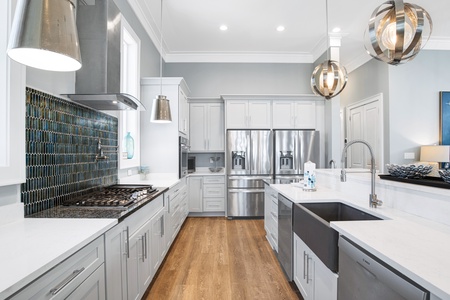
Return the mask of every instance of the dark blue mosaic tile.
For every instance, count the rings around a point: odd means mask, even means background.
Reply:
[[[108,115],[27,87],[26,92],[26,181],[22,186],[21,197],[25,207],[25,216],[60,205],[67,199],[89,193],[101,187],[117,183],[118,156],[117,152],[107,153],[109,159],[96,162],[95,157],[97,153],[98,140],[101,139],[102,144],[106,146],[118,146],[118,119]]]

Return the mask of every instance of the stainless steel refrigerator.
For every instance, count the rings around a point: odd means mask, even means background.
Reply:
[[[314,162],[316,164],[316,168],[320,168],[320,135],[319,131],[309,130],[274,130],[274,151],[275,179],[292,181],[303,176],[304,172],[304,163],[308,161]]]
[[[273,175],[273,139],[271,130],[227,130],[227,150],[226,155],[228,182],[227,205],[227,212],[228,218],[239,217],[264,217],[264,184],[263,179],[271,179]]]

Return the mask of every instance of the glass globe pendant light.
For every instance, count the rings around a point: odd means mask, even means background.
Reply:
[[[348,80],[348,76],[345,67],[341,66],[338,62],[330,59],[329,49],[330,47],[329,43],[328,26],[328,0],[326,0],[326,19],[327,41],[327,54],[328,60],[325,61],[317,66],[314,70],[311,77],[311,86],[312,90],[315,94],[323,97],[328,100],[336,96],[342,92],[346,85]]]
[[[22,64],[35,68],[52,71],[75,71],[81,68],[81,57],[78,36],[75,19],[75,7],[72,1],[66,0],[19,0],[16,10],[9,41],[7,53],[10,58]]]
[[[160,36],[160,93],[157,97],[157,99],[154,99],[152,109],[151,119],[150,121],[154,123],[171,123],[172,121],[170,106],[170,103],[166,96],[162,95],[162,80],[163,82],[162,73],[162,64],[163,42],[163,0],[161,0],[161,5]]]
[[[405,63],[414,58],[425,45],[431,35],[432,29],[432,21],[429,14],[421,7],[417,5],[408,3],[403,3],[403,0],[393,0],[385,2],[374,10],[368,24],[364,37],[366,50],[369,55],[378,60],[394,65]]]

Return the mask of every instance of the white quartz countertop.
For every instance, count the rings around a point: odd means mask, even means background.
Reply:
[[[327,188],[318,186],[315,192],[306,191],[291,184],[272,184],[271,187],[295,203],[318,202],[342,202],[382,218],[384,221],[359,221],[331,222],[331,227],[343,235],[355,242],[374,255],[416,282],[441,299],[450,299],[450,226],[435,222],[388,207],[369,208],[368,197],[362,201],[352,201],[343,193]]]
[[[70,256],[114,226],[118,221],[115,219],[45,219],[23,218],[0,226],[0,237],[1,241],[0,254],[0,299],[4,299],[14,293]]]

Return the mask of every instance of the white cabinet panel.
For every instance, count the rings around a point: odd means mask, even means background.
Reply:
[[[195,176],[196,177],[189,177],[188,179],[189,191],[189,212],[202,212],[203,210],[203,177],[199,177]]]
[[[247,129],[245,128],[270,129],[271,127],[271,100],[227,100],[226,103],[227,129]]]
[[[226,102],[226,125],[228,129],[239,129],[248,127],[248,100],[230,100]]]
[[[264,210],[265,210],[264,219],[264,224],[266,232],[266,237],[270,244],[273,249],[278,253],[278,193],[269,186],[267,184],[265,187]]]
[[[248,109],[248,128],[263,129],[271,129],[271,101],[251,101],[250,99]]]
[[[320,300],[324,299],[329,300],[337,300],[337,281],[338,275],[329,270],[307,245],[294,233],[294,281],[299,289],[304,299],[308,300],[312,299],[316,300]]]
[[[181,88],[179,90],[179,95],[178,99],[179,105],[179,115],[178,113],[179,121],[179,132],[183,135],[187,137],[189,136],[189,106],[187,101],[187,97]]]
[[[273,129],[316,129],[316,109],[315,102],[313,101],[297,100],[299,101],[273,101]]]
[[[190,151],[224,151],[224,118],[223,103],[190,103],[190,144],[191,148]]]
[[[103,264],[89,276],[75,291],[66,298],[68,300],[77,300],[81,299],[86,300],[101,300],[106,299],[105,288],[105,271],[104,264]]]

